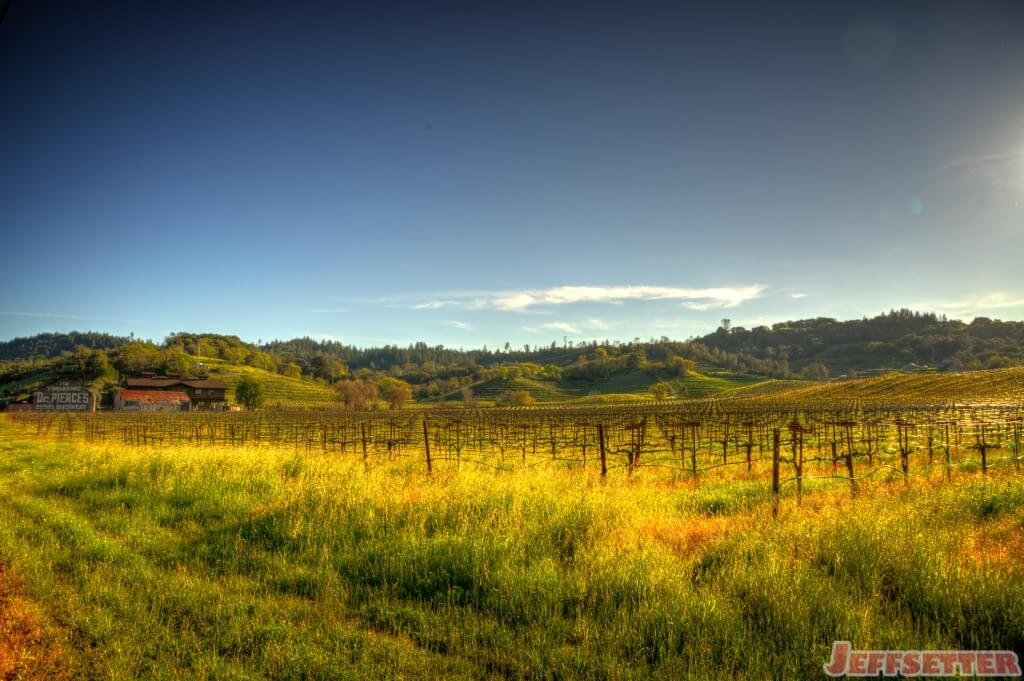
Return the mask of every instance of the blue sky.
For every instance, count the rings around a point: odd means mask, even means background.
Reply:
[[[251,340],[313,335],[364,345],[418,341],[460,346],[549,343],[556,339],[684,338],[713,330],[724,316],[744,326],[815,316],[856,317],[908,306],[957,316],[1024,319],[1024,7],[1019,3],[814,3],[697,11],[669,3],[374,4],[357,10],[342,3],[14,2],[0,30],[0,227],[4,283],[0,290],[0,339],[50,330],[94,329],[158,339],[177,329],[229,333]]]

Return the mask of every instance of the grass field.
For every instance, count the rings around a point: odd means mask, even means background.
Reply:
[[[0,420],[0,669],[0,678],[157,678],[176,679],[321,678],[819,678],[832,640],[843,637],[864,648],[1006,648],[1024,651],[1024,484],[1008,470],[985,479],[969,469],[947,484],[940,477],[915,479],[909,488],[880,476],[853,502],[844,482],[810,480],[801,506],[790,496],[773,522],[763,470],[705,478],[700,485],[653,470],[607,478],[560,465],[502,474],[467,466],[426,477],[417,463],[374,461],[278,449],[152,448],[28,441]]]
[[[248,366],[228,363],[223,360],[208,358],[201,358],[211,378],[221,379],[229,385],[228,398],[234,403],[234,388],[243,376],[254,378],[262,384],[266,395],[265,402],[269,405],[275,405],[297,407],[321,407],[337,401],[337,397],[329,387],[307,380],[292,378],[279,374]]]
[[[514,390],[522,390],[531,394],[538,403],[565,402],[580,399],[589,402],[631,401],[649,399],[648,389],[654,384],[664,380],[670,384],[677,398],[702,398],[716,395],[748,386],[773,382],[757,377],[726,372],[712,373],[692,372],[686,378],[673,378],[637,369],[616,374],[606,379],[582,381],[564,380],[559,381],[528,378],[503,379],[496,378],[478,382],[469,386],[475,397],[490,401],[498,401],[503,393]],[[443,398],[448,401],[462,400],[460,391],[454,391]]]

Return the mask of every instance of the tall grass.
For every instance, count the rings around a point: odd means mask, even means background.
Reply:
[[[513,474],[471,469],[426,476],[417,466],[270,449],[151,449],[10,441],[0,445],[0,561],[18,573],[24,596],[47,614],[46,634],[61,644],[61,670],[107,678],[696,678],[818,678],[835,638],[872,648],[1024,648],[1024,574],[1019,566],[1024,525],[1024,485],[1009,473],[986,480],[966,475],[952,483],[879,484],[852,502],[843,483],[810,485],[800,508],[788,498],[777,521],[770,520],[770,497],[763,477],[710,480],[699,486],[647,472],[607,480],[559,465]]]

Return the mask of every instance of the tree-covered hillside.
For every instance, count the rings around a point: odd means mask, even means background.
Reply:
[[[786,322],[749,329],[731,326],[726,319],[716,332],[703,337],[699,341],[708,347],[763,359],[786,360],[793,369],[800,369],[811,363],[822,363],[833,375],[855,371],[904,368],[911,364],[944,370],[970,370],[1000,368],[1024,364],[1024,322],[1002,321],[979,317],[968,323],[904,309],[861,320],[839,321],[828,317]]]
[[[56,357],[65,352],[70,352],[81,346],[92,349],[113,349],[129,342],[129,338],[110,335],[106,333],[73,331],[69,333],[44,333],[29,337],[22,337],[0,342],[0,360],[33,359],[43,359]]]
[[[147,371],[187,376],[202,376],[210,373],[214,361],[240,375],[251,369],[326,387],[348,380],[379,383],[393,378],[408,384],[415,400],[470,399],[474,389],[487,394],[498,391],[496,386],[526,381],[540,398],[646,391],[658,382],[672,384],[677,394],[689,394],[688,382],[716,375],[743,382],[750,377],[822,380],[830,377],[890,369],[972,370],[1024,365],[1024,323],[978,318],[968,323],[901,309],[869,319],[843,321],[827,318],[800,320],[747,329],[724,322],[717,331],[700,338],[677,342],[667,338],[628,342],[553,343],[548,345],[461,350],[423,343],[367,348],[307,338],[251,344],[235,336],[182,332],[171,334],[160,344],[96,333],[44,334],[0,343],[0,398],[17,396],[56,377],[76,378],[98,389],[115,384],[121,377]]]

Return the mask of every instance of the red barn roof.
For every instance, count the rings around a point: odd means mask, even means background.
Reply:
[[[122,399],[127,400],[135,400],[141,403],[172,402],[190,401],[186,393],[177,391],[145,390],[122,390],[120,394]]]

